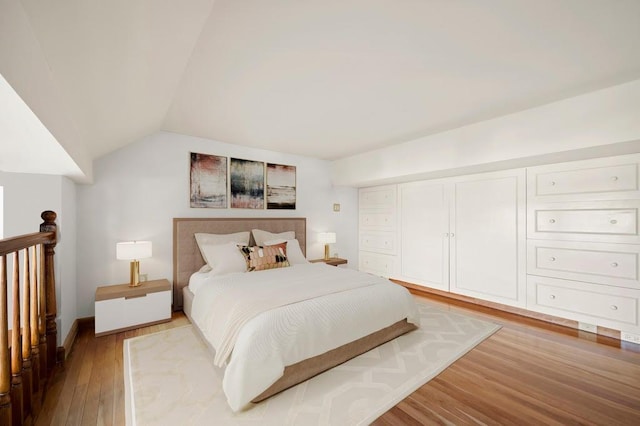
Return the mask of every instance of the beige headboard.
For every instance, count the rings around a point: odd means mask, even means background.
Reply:
[[[173,218],[173,310],[181,310],[183,305],[182,300],[182,288],[187,286],[191,275],[202,267],[205,263],[196,244],[194,234],[199,232],[217,234],[225,234],[256,229],[277,233],[293,230],[304,254],[306,255],[306,218]],[[252,235],[250,244],[254,244]]]

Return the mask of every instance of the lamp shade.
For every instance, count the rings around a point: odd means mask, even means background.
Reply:
[[[332,232],[323,232],[318,234],[318,241],[321,243],[327,244],[331,244],[336,242],[336,233]]]
[[[152,255],[152,243],[149,241],[134,241],[130,242],[125,242],[117,243],[116,248],[116,258],[120,260],[133,260],[137,259],[150,258]]]

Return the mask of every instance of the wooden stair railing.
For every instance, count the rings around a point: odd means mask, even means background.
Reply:
[[[55,319],[57,315],[55,285],[54,259],[57,231],[55,222],[56,213],[52,211],[44,211],[41,216],[44,222],[40,226],[40,232],[0,240],[0,425],[14,426],[34,423],[42,404],[47,386],[48,379],[53,373],[56,361],[57,339],[57,331]],[[9,305],[12,310],[12,321],[10,330],[8,319]],[[11,302],[8,298],[9,281],[12,285]],[[12,272],[7,271],[9,260],[12,264]]]

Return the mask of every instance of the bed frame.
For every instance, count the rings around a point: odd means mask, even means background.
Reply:
[[[294,230],[304,255],[306,255],[306,218],[174,218],[174,281],[173,290],[175,310],[184,309],[188,316],[190,315],[190,293],[187,286],[191,275],[202,267],[205,263],[196,244],[194,234],[198,232],[225,234],[258,229],[276,233]],[[270,387],[251,402],[259,402],[277,393],[306,380],[416,328],[405,319],[374,333],[325,353],[286,367],[283,376]],[[252,234],[250,244],[255,244]]]

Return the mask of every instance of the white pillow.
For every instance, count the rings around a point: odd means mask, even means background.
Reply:
[[[273,233],[257,229],[253,229],[252,232],[256,245],[262,246],[265,245],[265,241],[276,240],[284,241],[291,240],[295,239],[295,231],[288,231],[280,233]]]
[[[238,242],[226,242],[228,243],[217,245],[207,245],[201,246],[201,250],[203,251],[205,260],[211,268],[211,275],[221,275],[236,272],[245,272],[247,268],[246,262],[244,257],[238,248]]]
[[[202,247],[209,245],[221,245],[230,242],[234,242],[238,244],[245,245],[249,245],[250,234],[248,230],[243,232],[240,232],[228,234],[220,234],[198,233],[194,234],[197,244],[204,260],[207,260]]]
[[[283,242],[287,242],[286,254],[290,265],[303,264],[309,263],[302,252],[298,240],[296,239],[282,240],[284,239],[277,239],[275,240],[269,240],[264,242],[264,245],[271,245],[278,244]]]

